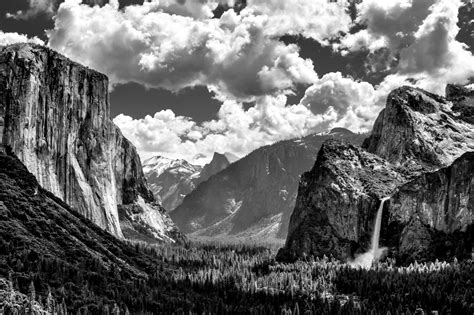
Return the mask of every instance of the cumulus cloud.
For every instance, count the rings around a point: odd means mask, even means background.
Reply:
[[[328,111],[332,111],[337,115],[335,120],[340,126],[358,130],[364,130],[369,129],[379,111],[380,111],[384,96],[379,94],[372,85],[366,82],[357,82],[350,78],[346,78],[339,73],[329,73],[324,76],[316,83],[307,89],[304,96],[301,101],[301,104],[309,108],[316,115],[327,113]]]
[[[160,10],[165,13],[193,17],[199,19],[212,18],[214,14],[213,13],[213,9],[214,11],[220,2],[217,0],[161,0],[159,1],[155,1],[156,4],[155,9]]]
[[[256,105],[246,110],[237,101],[227,101],[221,106],[216,119],[197,124],[190,118],[175,115],[171,110],[162,111],[142,119],[134,119],[125,115],[118,115],[114,121],[137,147],[143,157],[158,155],[184,159],[201,164],[208,161],[214,152],[229,152],[239,156],[245,155],[257,148],[281,140],[304,136],[312,133],[323,132],[335,127],[346,127],[356,131],[367,131],[383,106],[388,89],[375,90],[368,82],[356,82],[350,78],[345,78],[339,72],[326,75],[308,88],[304,97],[299,104],[288,105],[286,96],[265,96],[257,98]]]
[[[373,52],[379,52],[383,50],[383,58],[373,59],[367,62],[373,63],[367,68],[391,70],[391,74],[385,78],[385,82],[396,82],[411,79],[415,85],[437,93],[442,94],[447,83],[466,83],[470,77],[474,76],[474,58],[465,45],[459,42],[455,38],[459,31],[458,23],[458,12],[463,3],[459,0],[405,0],[387,1],[365,0],[358,6],[359,12],[357,21],[364,24],[368,27],[354,34],[348,34],[333,46],[343,52],[367,49]]]
[[[358,6],[358,16],[356,21],[366,25],[367,29],[358,32],[354,34],[348,34],[342,41],[344,45],[350,50],[359,49],[363,47],[369,48],[373,51],[379,48],[383,44],[385,46],[395,50],[410,44],[414,41],[414,33],[423,22],[429,13],[429,8],[438,0],[398,0],[390,1],[364,0]]]
[[[457,24],[458,20],[458,11],[463,2],[452,0],[450,1],[441,1],[431,7],[430,13],[418,30],[414,33],[415,40],[413,44],[405,48],[400,51],[400,60],[398,68],[398,74],[404,76],[410,76],[419,81],[419,85],[423,87],[439,93],[443,91],[445,84],[449,82],[458,83],[466,83],[469,78],[474,76],[474,57],[465,45],[455,40],[455,38],[459,31]]]
[[[208,162],[214,152],[230,152],[238,156],[242,156],[261,146],[280,140],[305,135],[312,132],[326,119],[330,118],[323,115],[316,116],[312,114],[308,108],[302,105],[285,106],[286,102],[286,96],[266,96],[259,99],[256,106],[246,110],[239,103],[232,101],[225,102],[219,110],[217,119],[197,124],[187,117],[177,116],[170,110],[160,111],[153,116],[147,116],[142,119],[134,119],[125,115],[118,115],[113,121],[122,129],[125,136],[131,140],[137,147],[143,158],[157,154],[170,157],[184,158],[195,163],[201,163]]]
[[[136,82],[151,88],[159,87],[174,91],[197,85],[207,86],[223,103],[215,119],[197,124],[192,118],[175,115],[170,109],[139,119],[120,114],[114,120],[144,157],[158,154],[203,163],[215,152],[229,152],[242,156],[263,145],[341,126],[357,131],[367,131],[384,105],[386,96],[392,89],[404,84],[416,85],[440,93],[448,81],[463,83],[472,73],[472,55],[456,40],[458,0],[400,0],[388,1],[366,0],[359,4],[356,22],[365,24],[366,28],[353,34],[349,32],[352,22],[344,2],[332,3],[325,0],[249,0],[246,7],[238,14],[231,10],[225,12],[218,18],[211,18],[219,0],[155,0],[119,9],[117,0],[98,8],[82,4],[80,0],[66,0],[59,8],[55,18],[55,28],[48,33],[50,46],[75,60],[108,74],[113,84]],[[359,50],[370,50],[375,57],[369,60],[369,69],[391,73],[376,87],[333,72],[320,77],[314,72],[312,60],[301,58],[298,46],[279,41],[279,37],[286,34],[299,35],[316,40],[325,45],[336,42],[333,47],[343,54]],[[286,96],[301,86],[307,89],[301,101],[288,105]],[[255,105],[247,110],[241,105],[245,101],[254,101]]]
[[[14,32],[4,32],[0,30],[0,46],[10,45],[11,44],[28,42],[37,44],[44,45],[43,41],[36,37],[30,38],[28,36]]]
[[[311,60],[305,60],[299,57],[297,45],[287,45],[267,35],[268,17],[264,15],[253,15],[249,10],[238,15],[231,10],[224,13],[220,19],[198,19],[186,15],[170,14],[164,7],[173,8],[177,5],[174,1],[165,2],[153,1],[119,10],[112,4],[101,7],[92,7],[83,5],[77,0],[68,0],[61,5],[55,18],[55,28],[49,32],[49,45],[73,59],[108,74],[113,83],[137,82],[148,87],[159,87],[174,91],[197,85],[206,85],[224,99],[229,98],[244,100],[252,100],[259,96],[280,93],[289,93],[298,84],[312,84],[317,78]],[[209,3],[197,1],[204,7]]]
[[[285,1],[277,0],[249,0],[247,3],[247,10],[252,10],[257,14],[262,14],[268,16],[269,22],[265,32],[272,36],[280,36],[288,34],[295,35],[301,35],[308,38],[311,38],[323,44],[327,44],[329,39],[337,37],[340,32],[348,32],[352,22],[347,10],[348,2],[346,1],[331,2],[327,0],[289,0]]]

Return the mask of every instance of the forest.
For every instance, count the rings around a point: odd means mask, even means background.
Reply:
[[[416,263],[400,266],[391,258],[383,260],[368,270],[354,268],[349,264],[328,257],[285,263],[274,260],[280,245],[264,245],[230,242],[224,243],[195,241],[180,245],[150,245],[119,240],[82,216],[52,194],[39,187],[36,180],[16,158],[4,154],[0,154],[0,184],[0,300],[0,314],[432,314],[474,314],[473,292],[474,270],[472,259]]]
[[[391,260],[378,263],[369,270],[354,268],[349,265],[327,257],[285,264],[274,261],[275,248],[242,244],[194,243],[187,246],[128,244],[137,257],[146,257],[143,277],[137,277],[112,265],[106,267],[98,260],[75,257],[75,263],[69,263],[62,259],[38,255],[34,250],[16,251],[13,245],[2,241],[1,248],[3,254],[0,263],[0,314],[40,314],[44,312],[56,314],[218,314],[432,314],[474,314],[473,292],[474,268],[471,260],[445,262],[415,263],[402,267],[395,266]]]

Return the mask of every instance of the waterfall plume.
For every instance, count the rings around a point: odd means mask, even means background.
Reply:
[[[377,212],[376,219],[374,224],[374,228],[371,240],[371,248],[366,252],[356,257],[350,264],[355,267],[360,267],[368,269],[372,266],[373,262],[376,262],[382,255],[385,249],[386,248],[379,248],[379,242],[381,226],[383,210],[384,205],[386,200],[390,199],[390,197],[382,198]]]

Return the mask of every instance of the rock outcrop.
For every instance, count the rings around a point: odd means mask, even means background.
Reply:
[[[211,161],[203,167],[199,175],[199,177],[196,184],[206,181],[212,176],[223,170],[228,167],[231,163],[228,159],[225,154],[222,154],[215,152]]]
[[[139,205],[141,200],[150,206],[142,209],[138,216],[153,217],[163,215],[154,203],[155,199],[148,187],[142,171],[139,157],[133,145],[125,138],[111,120],[109,112],[108,80],[106,76],[71,61],[46,47],[28,44],[18,44],[0,48],[0,112],[3,122],[1,144],[11,149],[37,179],[40,185],[60,198],[98,225],[118,237],[123,237],[117,209],[119,205]],[[160,233],[163,229],[158,221],[148,220],[146,229]]]
[[[345,129],[341,129],[325,134],[315,134],[304,138],[284,141],[257,149],[200,184],[194,191],[185,197],[182,204],[175,210],[170,215],[183,232],[192,234],[193,236],[254,238],[260,240],[284,239],[287,233],[288,223],[291,212],[295,204],[299,179],[301,173],[310,169],[314,163],[320,146],[326,139],[337,138],[347,139],[356,144],[361,144],[364,136],[353,133]]]
[[[399,164],[411,169],[433,169],[450,165],[453,161],[464,153],[470,151],[474,151],[474,132],[473,125],[460,117],[459,102],[454,103],[442,97],[412,87],[402,87],[391,92],[387,100],[387,106],[380,114],[375,123],[371,136],[364,142],[363,147],[372,153],[376,154],[394,164]]]
[[[380,242],[391,249],[391,254],[403,261],[440,258],[456,255],[460,258],[470,256],[473,238],[472,231],[474,204],[474,171],[472,167],[474,146],[474,127],[469,121],[469,111],[472,94],[469,90],[449,86],[446,99],[416,88],[403,87],[393,91],[388,98],[386,107],[381,113],[375,123],[372,135],[362,144],[366,150],[344,143],[331,141],[324,144],[313,169],[303,175],[300,185],[296,205],[290,221],[288,237],[285,246],[278,254],[279,259],[295,259],[310,255],[332,255],[342,259],[348,259],[368,249],[378,207],[382,198],[390,196],[384,207]]]

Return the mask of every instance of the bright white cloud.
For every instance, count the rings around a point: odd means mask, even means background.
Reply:
[[[268,16],[269,22],[265,32],[271,36],[281,36],[286,34],[299,35],[327,44],[327,39],[338,37],[340,32],[347,32],[352,22],[350,17],[347,12],[347,1],[331,2],[327,0],[247,0],[247,10],[251,10],[258,14],[262,14]]]
[[[102,7],[91,7],[81,4],[79,0],[68,0],[61,5],[55,18],[55,28],[49,34],[49,45],[73,59],[108,74],[113,83],[137,82],[150,87],[160,87],[175,91],[195,85],[206,85],[223,98],[249,100],[262,95],[289,93],[296,84],[312,84],[317,78],[311,61],[300,58],[297,45],[287,45],[267,35],[265,31],[268,26],[268,17],[264,15],[253,15],[249,10],[239,15],[229,10],[219,19],[196,19],[192,17],[166,13],[163,7],[165,2],[154,1],[140,5],[126,7],[123,11],[112,5],[106,5]],[[171,8],[178,4],[169,1]]]
[[[37,44],[44,45],[44,42],[40,40],[40,39],[36,37],[32,38],[28,38],[28,36],[14,32],[6,32],[6,33],[0,30],[0,46],[10,45],[11,44],[28,42]]]
[[[398,0],[390,1],[364,0],[358,7],[358,22],[365,23],[367,28],[356,33],[343,36],[335,48],[343,54],[356,50],[367,49],[375,53],[383,52],[378,60],[382,65],[374,64],[372,69],[387,69],[395,57],[399,63],[379,86],[344,77],[339,73],[329,73],[320,78],[314,73],[312,61],[301,59],[297,45],[286,45],[277,39],[284,34],[292,34],[314,39],[325,45],[332,39],[349,30],[351,23],[344,4],[329,3],[325,0],[249,0],[247,7],[239,15],[231,11],[225,12],[220,19],[210,19],[219,0],[155,0],[119,10],[117,0],[102,7],[85,6],[78,0],[67,0],[60,7],[55,18],[55,27],[49,34],[49,45],[75,60],[106,73],[114,83],[137,82],[149,87],[160,87],[175,91],[195,85],[203,85],[215,92],[223,103],[216,119],[198,124],[190,118],[175,115],[171,109],[140,119],[119,115],[114,120],[143,156],[161,155],[203,163],[215,152],[229,152],[241,156],[259,147],[279,140],[297,137],[339,126],[358,131],[368,130],[381,109],[389,92],[400,85],[409,84],[408,78],[416,79],[415,85],[440,93],[447,82],[464,82],[473,72],[472,55],[456,40],[458,0]],[[295,86],[308,86],[304,96],[298,104],[286,105],[287,96]],[[255,100],[255,106],[245,111],[241,101]]]
[[[414,42],[414,34],[418,28],[429,14],[429,8],[438,0],[395,0],[391,1],[365,0],[357,6],[358,10],[357,22],[367,25],[367,29],[361,30],[354,34],[347,34],[341,41],[342,45],[336,45],[336,47],[353,51],[367,48],[374,51],[382,47],[387,47],[392,50],[397,51],[403,47]]]
[[[384,79],[388,82],[399,82],[410,78],[416,81],[415,85],[433,92],[443,94],[446,83],[466,83],[470,77],[474,76],[474,58],[465,45],[459,42],[455,38],[459,31],[457,24],[459,8],[464,4],[459,0],[401,0],[389,1],[365,0],[358,6],[359,12],[358,21],[366,24],[367,28],[354,34],[349,34],[341,39],[341,44],[334,45],[335,48],[342,50],[342,52],[366,49],[374,52],[382,48],[388,49],[389,54],[384,54],[385,58],[372,60],[381,64],[369,65],[376,69],[389,69],[395,57],[397,67],[392,69],[392,74]]]
[[[419,28],[414,35],[415,39],[414,43],[400,51],[400,60],[397,73],[401,76],[412,77],[420,81],[417,85],[430,90],[434,92],[443,93],[446,83],[467,83],[467,79],[474,76],[474,57],[467,49],[465,45],[455,40],[455,38],[459,31],[457,24],[458,20],[458,11],[463,2],[456,0],[440,1],[430,9],[430,13]]]
[[[358,130],[365,130],[369,129],[381,108],[383,102],[384,94],[380,97],[372,85],[366,82],[357,82],[350,78],[345,78],[339,73],[329,73],[324,76],[316,83],[307,89],[301,103],[309,108],[316,115],[325,113],[331,109],[337,116],[336,121],[340,126]]]
[[[243,109],[242,105],[234,101],[227,101],[221,106],[216,119],[198,125],[189,118],[174,115],[171,110],[162,111],[142,119],[136,119],[123,115],[117,116],[114,121],[137,147],[143,157],[158,155],[185,159],[197,163],[207,162],[214,152],[229,152],[241,157],[261,146],[281,140],[303,136],[317,132],[322,132],[335,127],[347,127],[355,131],[364,131],[369,130],[373,121],[383,106],[388,88],[377,91],[367,82],[356,82],[349,78],[344,78],[339,72],[326,75],[308,89],[300,104],[286,105],[287,100],[285,96],[266,96],[258,98],[255,106],[247,110]],[[203,156],[201,160],[195,160],[196,155]]]
[[[315,130],[320,123],[329,118],[322,115],[315,117],[306,107],[301,105],[285,106],[286,100],[285,96],[273,97],[266,96],[259,99],[258,104],[246,111],[241,104],[231,101],[225,102],[219,111],[217,119],[197,125],[189,117],[175,116],[171,110],[162,111],[157,113],[152,117],[148,116],[142,119],[133,119],[129,116],[119,115],[113,120],[121,129],[125,136],[135,144],[143,157],[155,155],[162,155],[177,158],[183,158],[196,163],[207,162],[214,152],[230,152],[238,156],[242,156],[261,146],[280,140],[305,135]],[[196,156],[201,156],[197,161]]]

